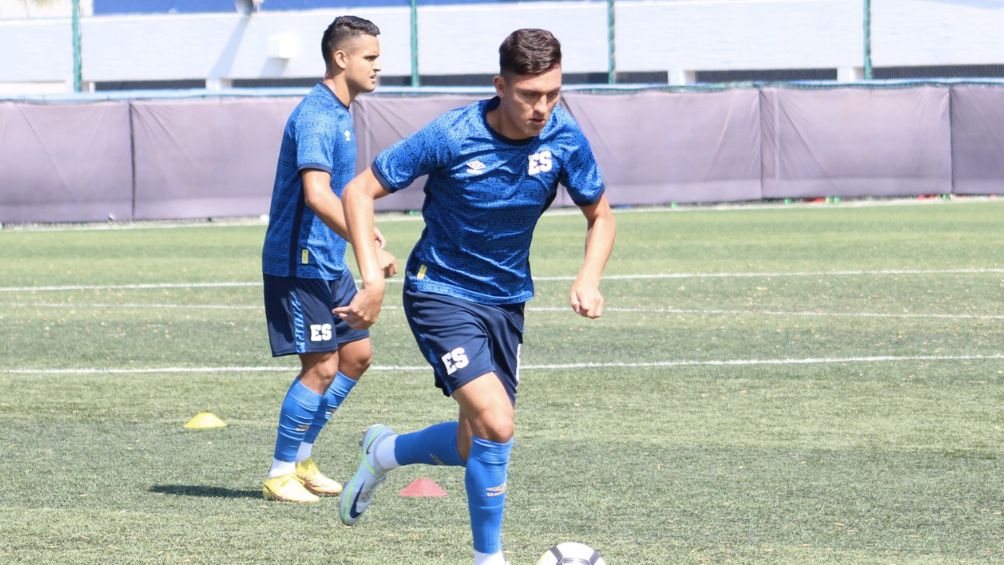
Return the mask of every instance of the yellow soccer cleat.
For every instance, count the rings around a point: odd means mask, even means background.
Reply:
[[[263,486],[262,492],[265,499],[283,502],[304,503],[315,503],[319,501],[319,497],[307,490],[295,473],[278,476],[266,480]]]
[[[318,468],[311,457],[296,464],[296,476],[307,490],[316,495],[321,496],[334,496],[340,494],[343,488],[342,484],[324,475]]]

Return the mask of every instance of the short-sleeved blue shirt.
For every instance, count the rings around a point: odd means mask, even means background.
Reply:
[[[573,201],[580,206],[595,203],[604,192],[604,185],[588,142],[568,112],[558,105],[539,136],[519,141],[504,138],[492,130],[486,120],[486,112],[498,107],[498,97],[448,112],[418,132],[381,152],[371,167],[385,189],[392,192],[404,188],[420,176],[428,174],[423,211],[426,226],[408,261],[405,284],[416,291],[443,294],[482,304],[509,304],[525,302],[534,296],[528,257],[535,223],[556,197],[558,183],[565,185]]]
[[[305,203],[301,172],[309,168],[330,172],[332,192],[340,196],[344,186],[355,176],[356,154],[355,136],[352,119],[348,109],[327,86],[321,83],[313,88],[294,110],[286,123],[280,150],[262,256],[263,273],[274,276],[335,280],[346,272],[345,257],[346,241],[329,228]]]

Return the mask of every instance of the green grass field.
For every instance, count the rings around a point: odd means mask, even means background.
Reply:
[[[504,542],[513,565],[527,565],[556,541],[581,540],[601,550],[613,565],[693,563],[992,563],[1004,558],[1004,200],[972,200],[931,203],[637,211],[619,213],[619,241],[603,286],[609,311],[599,320],[580,319],[567,308],[567,289],[581,259],[584,221],[577,215],[549,215],[540,222],[532,255],[538,297],[529,304]],[[470,544],[462,469],[412,466],[392,473],[361,523],[350,529],[338,523],[336,498],[305,508],[262,501],[260,485],[270,461],[279,401],[295,372],[296,360],[270,358],[261,305],[259,254],[264,225],[191,224],[180,228],[0,230],[0,563],[198,563],[469,564]],[[456,416],[454,403],[435,390],[400,310],[400,284],[391,284],[381,322],[374,328],[375,364],[318,441],[316,455],[323,468],[344,481],[354,471],[360,431],[378,420],[405,432]],[[379,223],[402,262],[422,226],[407,217],[386,217]],[[438,499],[402,498],[397,493],[419,476],[433,479],[450,494]],[[224,430],[191,431],[181,426],[198,411],[212,411],[230,423]]]

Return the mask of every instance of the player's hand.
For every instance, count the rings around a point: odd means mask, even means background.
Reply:
[[[367,329],[375,323],[379,315],[382,303],[383,291],[378,292],[374,290],[364,288],[359,290],[348,306],[333,308],[332,313],[348,323],[354,329]]]
[[[598,283],[577,280],[573,284],[570,291],[570,304],[573,310],[580,315],[592,319],[598,318],[602,315],[604,304],[604,299],[599,290]]]
[[[379,229],[374,226],[374,238],[376,242],[379,249],[383,249],[386,244],[386,238]]]
[[[383,271],[385,279],[394,276],[397,272],[397,260],[395,256],[381,248],[377,250],[377,257],[379,265]]]

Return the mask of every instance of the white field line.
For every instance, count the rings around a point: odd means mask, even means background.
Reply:
[[[988,355],[923,355],[901,356],[869,356],[834,358],[699,360],[673,360],[642,362],[614,362],[523,365],[522,370],[606,369],[611,368],[660,368],[714,366],[728,367],[843,364],[914,362],[939,362],[1004,360],[1004,354]],[[255,366],[251,367],[169,367],[147,368],[100,368],[0,369],[0,374],[57,375],[120,374],[179,374],[202,373],[266,373],[295,371],[295,367],[276,367]],[[375,365],[368,370],[383,372],[404,372],[429,371],[429,366],[387,366]]]
[[[18,303],[4,304],[2,306],[10,307],[33,308],[93,309],[141,309],[145,310],[166,309],[209,310],[264,310],[263,306],[231,304],[178,304],[156,303],[29,303],[22,302]],[[385,305],[384,309],[391,308]]]
[[[1004,315],[917,313],[832,312],[816,311],[729,310],[721,309],[684,309],[662,308],[607,307],[603,311],[611,313],[666,314],[717,316],[725,315],[732,316],[815,317],[854,318],[919,319],[971,320],[1004,320]],[[233,310],[262,311],[263,307],[254,305],[212,304],[129,303],[22,303],[3,305],[24,308],[100,309],[141,309],[145,310],[164,309],[203,310]],[[571,312],[570,307],[531,307],[526,308],[530,312],[564,313]],[[403,310],[399,305],[385,305],[382,310]]]
[[[174,283],[149,283],[127,284],[83,285],[26,286],[16,287],[0,287],[0,292],[35,292],[58,291],[95,290],[135,290],[176,288],[180,289],[201,288],[227,288],[250,287],[261,287],[263,283],[257,282],[228,281],[230,282],[196,282]]]
[[[786,272],[730,272],[708,273],[671,273],[616,275],[604,276],[603,280],[683,279],[700,278],[746,278],[817,277],[874,276],[917,275],[968,274],[1004,274],[1004,268],[960,268],[956,269],[894,269],[860,270],[818,271]],[[534,277],[534,280],[574,280],[575,276],[561,276],[559,277]]]
[[[684,279],[729,278],[827,277],[866,276],[976,274],[1004,274],[1004,268],[960,268],[958,269],[890,269],[868,270],[815,271],[793,272],[751,272],[667,273],[610,275],[602,277],[604,281]],[[225,288],[260,287],[262,282],[238,281],[223,282],[153,283],[90,285],[19,286],[9,287],[0,287],[0,292],[31,292],[54,291],[96,290],[135,290],[177,288],[181,289],[196,288]],[[570,281],[574,280],[575,276],[540,276],[533,279],[537,282]],[[392,284],[401,282],[400,278],[387,280]]]
[[[792,311],[748,310],[696,309],[647,308],[605,307],[603,312],[654,314],[677,314],[713,316],[728,315],[792,317],[882,318],[899,319],[1004,320],[1004,315],[950,314],[926,313],[889,313],[855,312]],[[571,312],[570,307],[530,307],[528,311],[557,312]]]

